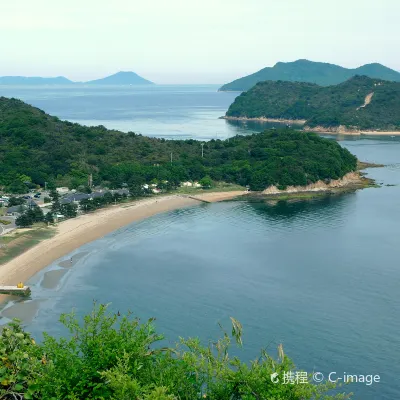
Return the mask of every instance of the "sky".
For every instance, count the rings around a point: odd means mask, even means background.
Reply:
[[[286,62],[302,58],[337,64],[347,67],[356,67],[366,63],[377,62],[400,71],[400,58],[397,53],[400,46],[400,0],[135,0],[19,0],[3,1],[0,7],[0,75],[47,76],[63,76],[76,81],[95,79],[121,71],[133,71],[146,78],[160,84],[225,83],[281,61]]]

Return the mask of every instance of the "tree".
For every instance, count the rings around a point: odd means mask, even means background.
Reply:
[[[8,206],[10,207],[18,205],[21,205],[26,203],[25,199],[24,199],[21,197],[10,197],[10,199],[8,201]]]
[[[77,205],[73,203],[68,203],[60,206],[60,213],[66,217],[67,218],[73,218],[77,216]]]
[[[37,206],[33,206],[27,210],[26,213],[33,222],[40,222],[44,221],[44,216],[43,212],[41,208]]]
[[[19,180],[15,180],[8,185],[6,189],[8,193],[14,193],[21,194],[26,193],[27,189],[27,187],[23,182]]]
[[[22,214],[16,218],[15,223],[17,227],[28,227],[32,225],[34,221],[33,220],[30,215],[29,215],[25,213],[23,214]]]
[[[203,188],[211,188],[213,186],[213,182],[210,176],[204,176],[199,182]]]
[[[143,196],[144,192],[141,184],[133,184],[129,186],[129,192],[131,197],[133,198],[137,198]]]
[[[50,212],[49,212],[45,215],[44,220],[48,225],[50,224],[53,224],[54,222],[54,218],[52,213]]]
[[[49,195],[52,202],[52,206],[51,209],[53,213],[57,212],[59,211],[61,207],[60,200],[60,196],[56,189],[54,188],[50,191]]]

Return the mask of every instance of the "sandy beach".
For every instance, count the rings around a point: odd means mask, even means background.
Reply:
[[[213,202],[231,199],[246,192],[240,191],[230,192],[213,192],[195,195],[199,200],[182,195],[169,195],[140,200],[135,202],[121,204],[61,222],[55,228],[56,232],[54,236],[41,242],[10,261],[0,266],[0,285],[15,285],[20,281],[25,282],[39,271],[58,259],[85,244],[100,238],[117,229],[136,221],[142,220],[156,214],[177,209],[200,204],[202,200]],[[6,298],[6,296],[0,296],[0,302]]]

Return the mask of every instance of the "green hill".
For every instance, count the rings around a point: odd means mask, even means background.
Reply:
[[[307,120],[306,125],[312,127],[320,126],[330,128],[344,126],[350,129],[375,130],[400,130],[400,82],[392,82],[369,78],[364,76],[356,76],[339,85],[324,87],[309,83],[287,82],[280,81],[276,82],[269,81],[261,82],[248,91],[237,97],[226,113],[226,117],[255,118],[267,118],[297,120]]]
[[[24,182],[31,181],[42,186],[46,182],[74,188],[87,183],[88,174],[93,174],[93,183],[114,188],[143,184],[153,179],[168,180],[172,187],[185,180],[198,180],[209,175],[213,180],[252,186],[253,190],[261,190],[270,185],[302,185],[322,179],[337,179],[356,168],[356,158],[334,141],[322,138],[312,133],[301,133],[287,129],[280,131],[273,130],[250,136],[237,136],[228,140],[212,140],[204,144],[204,158],[201,153],[201,142],[193,140],[169,140],[146,137],[131,132],[127,134],[100,126],[88,127],[60,120],[18,100],[1,97],[0,103],[0,185],[8,191],[21,192],[27,189]]]
[[[306,60],[297,60],[297,61],[285,63],[279,62],[272,67],[267,67],[255,73],[226,84],[219,89],[221,91],[245,91],[249,89],[259,82],[268,80],[273,81],[305,82],[314,83],[322,86],[335,85],[345,81],[356,75],[363,75],[375,78],[391,81],[400,81],[400,73],[377,63],[369,64],[353,69],[348,69],[337,65]]]

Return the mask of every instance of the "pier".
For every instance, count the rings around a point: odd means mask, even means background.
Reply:
[[[31,290],[29,286],[21,286],[23,287],[15,286],[0,286],[0,294],[11,295],[15,295],[20,296],[27,297],[31,294]]]
[[[189,198],[200,202],[207,203],[211,203],[210,201],[194,196],[190,195],[186,195],[182,194],[179,196]]]

